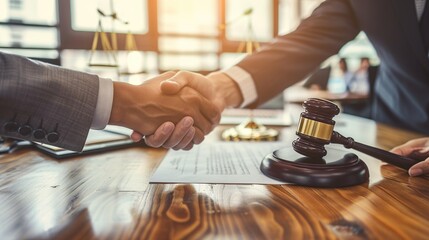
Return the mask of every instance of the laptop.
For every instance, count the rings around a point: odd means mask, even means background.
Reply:
[[[221,119],[220,124],[227,125],[236,125],[241,123],[252,116],[255,121],[260,124],[271,126],[288,126],[292,125],[293,121],[291,116],[289,112],[285,108],[285,101],[283,92],[269,101],[255,109],[225,109],[223,113]]]

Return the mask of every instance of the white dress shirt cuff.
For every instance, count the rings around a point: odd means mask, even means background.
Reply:
[[[241,68],[237,66],[234,66],[230,68],[222,71],[224,73],[234,80],[237,84],[239,87],[242,94],[243,100],[243,101],[240,107],[244,107],[252,103],[258,98],[256,88],[253,79],[249,73]]]
[[[91,125],[91,129],[95,129],[97,130],[104,129],[107,125],[109,121],[112,107],[113,99],[113,83],[111,79],[103,78],[99,78],[99,89],[97,103],[93,120]]]

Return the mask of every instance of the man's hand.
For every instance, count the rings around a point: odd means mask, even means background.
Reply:
[[[171,95],[178,94],[184,87],[191,87],[207,98],[218,107],[219,111],[223,111],[224,108],[229,107],[238,107],[242,101],[242,96],[240,90],[234,81],[224,74],[219,72],[216,72],[206,76],[190,72],[181,71],[179,72],[169,79],[161,83],[161,89],[163,93]],[[171,142],[177,142],[181,139],[186,139],[187,140],[189,128],[181,121],[175,126],[169,123],[165,123],[158,128],[154,135],[148,136],[145,137],[146,143],[151,146],[163,146],[167,148],[172,147]],[[191,149],[193,144],[199,144],[201,139],[201,133],[196,130],[195,138],[186,146],[185,150]],[[132,133],[132,138],[135,142],[141,139],[142,135],[136,132]],[[178,145],[173,146],[173,149],[181,149],[182,144],[180,141]],[[169,132],[163,132],[163,130],[166,125],[167,124],[169,128]]]
[[[418,138],[420,139],[415,139],[408,142],[402,145],[395,147],[390,151],[399,155],[410,157],[417,157],[425,160],[416,164],[409,169],[409,176],[418,176],[424,174],[429,173],[429,138]]]
[[[173,77],[161,83],[161,89],[163,93],[171,95],[176,94],[185,87],[191,87],[213,102],[222,111],[228,107],[238,107],[243,100],[239,87],[232,79],[225,74],[220,72],[215,72],[205,76],[195,73],[183,71],[180,71]]]
[[[147,145],[157,148],[162,146],[166,148],[172,148],[175,150],[183,149],[184,150],[188,150],[192,149],[193,145],[201,143],[204,139],[204,134],[192,126],[193,120],[191,117],[187,116],[180,121],[177,125],[177,127],[171,122],[165,122],[158,128],[154,134],[145,137],[144,139]],[[140,141],[142,139],[143,135],[135,131],[131,135],[131,139],[136,142]]]
[[[109,124],[124,126],[132,129],[136,132],[148,137],[149,142],[153,145],[159,145],[160,140],[166,135],[175,138],[162,143],[167,147],[172,147],[189,148],[190,138],[197,143],[201,142],[205,134],[209,133],[220,121],[220,113],[219,108],[196,91],[188,87],[181,89],[180,93],[173,95],[168,95],[161,92],[160,85],[162,81],[169,79],[176,74],[170,72],[149,80],[138,86],[134,86],[129,84],[116,82],[114,84],[114,96],[111,114]],[[184,128],[180,129],[175,129],[174,122],[179,124]],[[132,138],[136,139],[136,133],[133,133]],[[158,129],[160,123],[165,123]],[[195,120],[195,128],[192,127]]]

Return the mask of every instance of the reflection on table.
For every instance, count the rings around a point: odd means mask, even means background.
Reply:
[[[51,158],[35,150],[21,150],[8,155],[0,156],[0,235],[2,239],[201,239],[331,239],[343,238],[364,239],[425,239],[429,234],[429,204],[429,176],[411,178],[404,170],[388,165],[364,154],[354,152],[368,165],[370,172],[370,182],[358,186],[335,189],[325,189],[285,185],[280,186],[221,184],[149,184],[148,179],[165,155],[166,149],[136,148],[127,149],[94,155],[82,156],[60,161]],[[336,120],[336,130],[361,142],[386,149],[422,135],[393,128],[364,119],[347,115],[340,115]],[[295,137],[296,125],[280,128],[281,140],[287,146]],[[217,127],[204,144],[219,140],[219,133],[229,126]],[[292,115],[299,115],[299,110]]]

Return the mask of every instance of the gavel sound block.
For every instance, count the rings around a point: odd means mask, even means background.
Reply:
[[[298,138],[293,142],[291,147],[278,150],[266,156],[261,164],[261,171],[266,175],[278,180],[307,186],[320,187],[344,187],[363,183],[369,180],[368,169],[364,162],[356,155],[340,149],[325,147],[326,144],[333,143],[341,144],[345,147],[354,149],[399,167],[407,170],[419,161],[409,158],[400,156],[381,149],[373,147],[357,142],[352,138],[343,136],[337,132],[333,131],[335,122],[332,118],[340,112],[339,108],[334,103],[321,99],[311,98],[303,103],[304,111],[301,115],[297,131]]]

